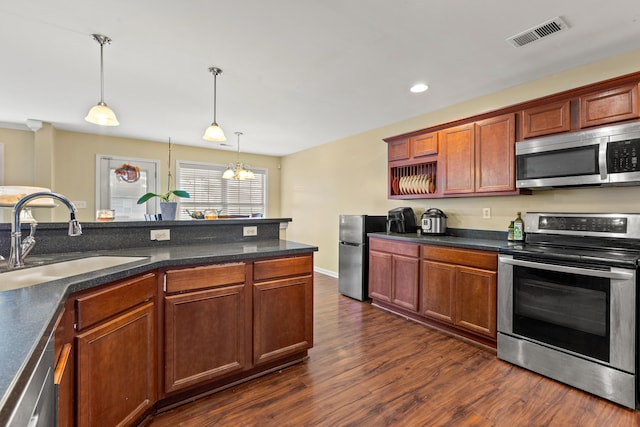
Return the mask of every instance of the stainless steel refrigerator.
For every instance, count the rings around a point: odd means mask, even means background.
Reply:
[[[340,215],[339,222],[339,293],[361,301],[368,300],[368,242],[367,233],[386,230],[386,216],[352,215]]]

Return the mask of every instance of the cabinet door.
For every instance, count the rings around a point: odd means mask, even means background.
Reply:
[[[600,125],[638,118],[639,114],[638,103],[638,84],[631,84],[608,90],[597,92],[580,97],[580,127],[582,128]]]
[[[440,131],[439,137],[443,156],[444,172],[443,174],[444,182],[443,194],[449,194],[470,193],[474,192],[475,186],[475,158],[474,154],[475,144],[474,124],[468,124]]]
[[[510,191],[515,190],[515,114],[505,115],[476,122],[475,147],[476,174],[475,181],[475,192],[484,192]]]
[[[165,378],[164,391],[168,393],[215,379],[245,369],[250,358],[246,345],[248,332],[246,328],[246,285],[234,285],[202,291],[173,295],[165,297],[165,331],[164,356]]]
[[[392,269],[393,273],[392,282],[392,303],[398,306],[417,312],[419,299],[419,258],[405,257],[406,256],[392,255]]]
[[[475,333],[488,336],[492,338],[496,338],[496,279],[497,275],[495,272],[460,266],[461,267],[457,267],[456,288],[456,296],[457,306],[454,319],[456,325]]]
[[[254,364],[258,365],[266,363],[307,350],[313,346],[313,279],[311,275],[258,283],[254,283],[253,290],[254,305],[253,310],[254,318],[253,333]]]
[[[369,255],[369,295],[372,299],[391,302],[392,265],[392,254],[370,250]]]
[[[388,143],[388,161],[405,160],[410,159],[410,145],[408,139],[401,139],[403,140],[392,141]]]
[[[432,133],[423,134],[415,136],[410,138],[411,145],[413,158],[417,158],[419,157],[426,156],[438,153],[438,132],[430,132]]]
[[[454,324],[455,302],[456,269],[452,265],[427,261],[422,261],[422,283],[423,295],[422,314],[429,317],[448,323]]]
[[[570,112],[570,100],[547,104],[539,106],[527,109],[522,112],[522,123],[521,130],[522,138],[530,138],[569,131],[571,127]]]
[[[119,316],[77,335],[76,342],[78,367],[77,372],[77,398],[78,426],[106,426],[129,425],[156,403],[156,351],[154,302],[148,302]]]

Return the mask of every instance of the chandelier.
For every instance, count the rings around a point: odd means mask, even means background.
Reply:
[[[240,132],[234,132],[237,136],[238,143],[237,144],[238,160],[234,163],[230,163],[225,171],[222,176],[223,179],[238,180],[254,179],[256,174],[251,170],[249,165],[246,165],[241,162],[239,158],[240,150],[240,136],[244,133]]]

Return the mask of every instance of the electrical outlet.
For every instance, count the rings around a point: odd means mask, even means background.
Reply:
[[[244,227],[243,228],[243,236],[257,236],[257,226],[246,226]]]
[[[483,208],[482,213],[484,219],[490,219],[491,217],[491,209],[489,208]]]
[[[150,240],[162,241],[166,241],[170,240],[170,230],[168,229],[160,229],[156,230],[150,230]]]
[[[72,201],[73,205],[78,209],[83,209],[87,208],[87,204],[86,201]]]

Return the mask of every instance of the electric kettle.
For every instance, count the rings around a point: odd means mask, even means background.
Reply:
[[[423,213],[421,219],[421,226],[423,234],[446,234],[446,219],[447,217],[442,210],[435,208],[430,208]]]

